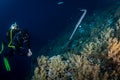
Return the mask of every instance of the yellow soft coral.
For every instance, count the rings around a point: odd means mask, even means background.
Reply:
[[[35,68],[34,73],[33,80],[46,80],[47,74],[47,68],[46,70],[47,66],[48,57],[42,56],[37,58],[38,64],[39,65]]]
[[[63,61],[61,56],[59,54],[58,56],[54,56],[51,58],[50,58],[48,66],[49,66],[49,75],[48,76],[52,79],[57,79],[60,75],[64,77],[63,73],[64,75],[65,71],[66,67],[67,69],[68,64],[64,61]]]
[[[72,75],[73,73],[73,80],[86,80],[84,79],[88,80],[92,79],[93,80],[99,80],[99,76],[100,66],[96,64],[97,65],[91,65],[91,63],[84,57],[79,55],[72,54],[70,54],[74,56],[69,57],[69,59],[71,63],[70,68],[71,66],[71,70],[73,70]]]
[[[117,38],[112,38],[114,39],[110,38],[109,40],[108,53],[108,58],[112,58],[114,62],[117,62],[120,66],[120,40],[119,42]]]

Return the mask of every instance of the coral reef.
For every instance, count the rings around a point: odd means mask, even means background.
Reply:
[[[32,80],[120,80],[120,26],[119,7],[114,7],[109,9],[98,14],[93,15],[91,19],[91,17],[88,17],[88,21],[87,19],[86,22],[82,23],[83,28],[85,29],[87,33],[76,31],[76,35],[74,36],[72,41],[69,43],[71,44],[67,43],[66,34],[59,40],[59,38],[55,41],[54,45],[51,44],[52,49],[49,49],[53,53],[57,53],[60,55],[52,56],[53,57],[45,56],[41,56],[37,58],[37,61],[38,63],[34,71],[34,76],[33,74]],[[91,21],[95,21],[91,23],[87,23]],[[60,40],[66,41],[66,42],[62,43],[62,41]],[[47,50],[46,48],[44,51]],[[100,15],[101,13],[102,17]],[[105,14],[108,13],[107,15]],[[80,36],[82,35],[83,37]],[[89,26],[89,30],[88,28]],[[55,44],[56,42],[56,46]]]
[[[40,59],[39,57],[38,65],[40,61],[41,63],[40,64],[42,65],[41,66],[37,65],[39,66],[35,68],[34,75],[32,79],[33,80],[106,80],[110,79],[111,80],[119,78],[120,74],[120,73],[117,72],[120,71],[117,67],[117,70],[116,68],[110,72],[108,71],[107,70],[110,66],[105,66],[109,62],[103,62],[105,63],[104,65],[105,70],[106,70],[106,71],[103,72],[101,71],[104,69],[100,68],[104,66],[102,66],[101,65],[103,64],[101,63],[97,64],[96,62],[96,64],[92,64],[88,59],[83,56],[73,54],[69,53],[66,55],[69,56],[65,61],[60,55],[51,57],[52,58],[48,58],[44,56],[43,55]],[[45,61],[45,62],[46,64],[41,64],[42,63],[43,63],[44,63],[44,61],[42,60],[47,59],[47,61]],[[112,65],[114,64],[110,63],[108,64]],[[113,68],[112,66],[111,70]],[[43,62],[42,62],[41,61],[43,61]]]
[[[63,61],[61,56],[59,54],[58,56],[54,56],[50,58],[48,58],[44,56],[43,56],[39,58],[38,59],[38,67],[36,67],[34,72],[35,76],[34,75],[32,80],[59,80],[57,79],[67,80],[67,78],[66,73],[65,75],[68,65],[68,63],[64,62],[66,61]]]
[[[35,68],[34,73],[35,77],[34,75],[33,80],[46,80],[47,74],[46,68],[47,68],[48,57],[40,56],[42,57],[38,57],[37,59],[38,63],[38,66]]]
[[[112,39],[112,37],[109,41],[108,50],[108,58],[110,58],[119,65],[120,65],[120,41],[117,40],[117,38]]]

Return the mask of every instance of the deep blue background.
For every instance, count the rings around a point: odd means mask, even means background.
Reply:
[[[68,0],[0,0],[0,34],[2,35],[6,34],[5,33],[8,29],[12,23],[17,22],[18,24],[21,28],[25,28],[29,30],[32,36],[32,44],[34,48],[35,51],[39,50],[42,45],[43,45],[49,40],[53,39],[56,35],[61,33],[62,29],[63,31],[65,26],[66,28],[66,22],[68,25],[67,21],[70,20],[71,16],[76,14],[77,11],[79,11],[79,8],[84,8],[88,9],[89,14],[91,12],[98,7],[102,7],[102,5],[107,6],[110,2],[110,0],[107,0],[104,3],[104,0]],[[63,1],[65,2],[61,5],[57,5],[57,1],[58,3],[59,1]],[[111,0],[112,1],[114,0]],[[35,50],[36,49],[38,50]]]
[[[111,4],[111,2],[113,2],[116,0],[0,0],[0,40],[2,40],[5,36],[6,32],[9,28],[12,23],[17,22],[20,27],[21,28],[25,28],[30,32],[31,36],[31,43],[32,47],[33,55],[37,55],[37,53],[43,45],[45,45],[48,41],[52,40],[64,30],[70,22],[74,22],[74,20],[71,20],[71,17],[73,17],[80,11],[78,10],[84,8],[88,10],[88,14],[92,13],[95,10],[99,9],[99,8],[107,6]],[[24,57],[15,56],[10,59],[10,60],[13,71],[9,73],[8,72],[4,72],[4,74],[8,74],[7,75],[11,74],[13,78],[14,75],[14,80],[18,80],[18,76],[19,78],[19,80],[23,80],[22,79],[26,73],[27,75],[28,71],[30,71],[31,59]],[[3,68],[2,60],[2,57],[0,57],[0,63],[2,64],[0,71],[5,68]],[[60,5],[56,4],[60,1],[63,1],[64,3]],[[3,72],[0,72],[1,75]],[[10,80],[10,78],[8,79]]]

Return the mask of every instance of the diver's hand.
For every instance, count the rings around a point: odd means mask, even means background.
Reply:
[[[29,58],[32,54],[31,50],[29,48],[28,51],[27,56],[29,56]]]

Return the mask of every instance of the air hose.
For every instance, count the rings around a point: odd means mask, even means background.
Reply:
[[[12,43],[12,30],[14,29],[11,29],[10,32],[10,41],[8,45],[8,47],[13,48],[14,50],[15,46],[11,45]]]

